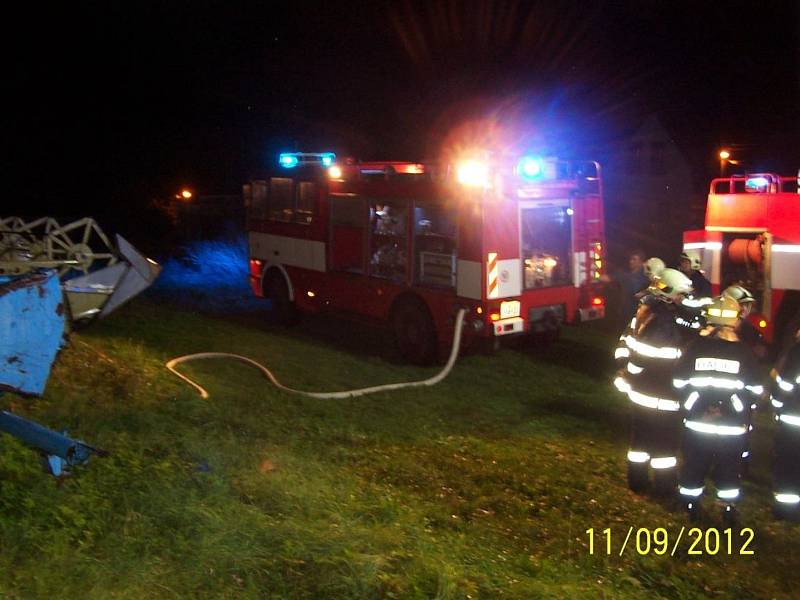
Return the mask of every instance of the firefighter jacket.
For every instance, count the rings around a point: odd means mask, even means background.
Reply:
[[[734,335],[729,339],[721,339],[716,331],[704,337],[699,337],[685,349],[675,368],[673,384],[678,391],[684,412],[686,428],[702,433],[732,436],[744,435],[748,431],[750,423],[750,406],[763,392],[759,364],[751,349]]]
[[[681,355],[681,349],[690,330],[676,323],[677,310],[674,304],[658,301],[651,301],[640,304],[637,314],[621,337],[615,356],[620,362],[624,362],[624,368],[614,382],[617,388],[627,394],[631,401],[643,407],[664,411],[677,412],[680,407],[676,399],[675,391],[672,387],[672,374],[675,362]]]
[[[796,341],[786,354],[780,360],[775,370],[775,375],[771,391],[771,402],[776,412],[777,419],[788,425],[796,425],[800,433],[800,341]]]

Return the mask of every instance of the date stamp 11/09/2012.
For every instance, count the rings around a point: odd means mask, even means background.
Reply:
[[[711,528],[683,527],[678,531],[671,532],[665,528],[636,528],[631,525],[625,533],[613,532],[611,528],[600,530],[589,528],[584,532],[588,537],[588,549],[590,555],[601,554],[623,556],[626,552],[640,555],[675,556],[679,553],[691,556],[738,555],[746,556],[755,554],[753,543],[755,535],[753,530],[747,527],[736,530],[729,528],[723,529]]]

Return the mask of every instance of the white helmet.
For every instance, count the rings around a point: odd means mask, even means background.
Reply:
[[[649,288],[649,291],[660,298],[668,300],[676,300],[680,296],[687,295],[691,293],[693,289],[691,280],[678,270],[670,268],[665,268],[654,278]]]
[[[692,270],[700,270],[702,266],[702,262],[699,253],[695,250],[686,250],[680,254],[680,260],[689,260]]]
[[[736,326],[740,312],[740,307],[739,302],[730,296],[722,295],[715,298],[712,303],[705,307],[704,314],[708,323],[718,325]]]
[[[740,305],[743,304],[755,302],[755,299],[751,293],[744,287],[737,285],[731,285],[722,292],[722,295],[730,297],[737,301]]]
[[[657,257],[651,257],[645,261],[644,265],[644,269],[645,273],[650,280],[653,281],[655,277],[659,275],[666,267],[666,265],[663,260]]]

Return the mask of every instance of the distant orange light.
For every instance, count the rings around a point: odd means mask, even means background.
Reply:
[[[187,200],[192,198],[193,195],[191,191],[187,189],[185,189],[180,192],[180,195],[182,198]]]
[[[483,312],[482,306],[481,308],[480,306],[476,308],[476,313],[478,314],[482,314]]]
[[[768,323],[767,322],[766,320],[762,319],[758,322],[759,327],[762,328],[766,328]]]
[[[723,150],[719,152],[719,157],[724,160],[730,158],[730,154],[727,150]]]
[[[592,299],[592,303],[594,306],[598,306],[603,305],[604,301],[602,297],[595,297]]]
[[[328,174],[330,178],[335,179],[341,179],[342,175],[342,170],[339,166],[335,165],[331,166],[328,170]]]
[[[500,314],[498,313],[491,313],[490,316],[491,321],[498,321],[500,318]]]

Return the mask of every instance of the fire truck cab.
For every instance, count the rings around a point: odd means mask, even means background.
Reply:
[[[528,156],[471,158],[455,165],[385,161],[376,162],[338,161],[332,153],[282,153],[275,171],[244,186],[250,256],[250,280],[254,294],[272,299],[273,311],[286,320],[295,312],[342,311],[390,324],[402,355],[413,363],[427,363],[448,350],[459,308],[466,309],[462,346],[483,339],[492,345],[507,335],[541,332],[554,337],[562,323],[603,318],[605,303],[597,283],[603,269],[604,239],[602,188],[599,165]]]
[[[781,348],[792,338],[800,324],[800,197],[797,177],[783,177],[770,173],[712,179],[708,197],[704,229],[683,232],[683,249],[699,252],[704,270],[709,274],[714,294],[718,294],[731,284],[741,284],[756,297],[756,306],[748,318],[764,335],[766,339]]]

